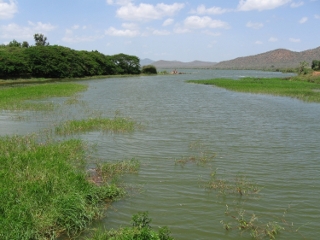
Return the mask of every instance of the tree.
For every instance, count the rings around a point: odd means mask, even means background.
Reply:
[[[26,48],[30,47],[29,46],[29,43],[27,41],[23,41],[22,45],[21,46],[21,47]]]
[[[9,42],[8,46],[11,47],[21,47],[21,43],[17,42],[15,39],[13,40],[10,42]]]
[[[309,65],[308,62],[304,61],[302,62],[300,62],[299,73],[300,74],[306,74],[307,72],[306,67]]]
[[[312,63],[311,68],[314,70],[320,70],[320,60],[313,60]]]
[[[157,70],[155,66],[151,65],[147,65],[142,67],[142,71],[141,72],[145,74],[157,74]]]
[[[47,37],[46,37],[42,34],[36,34],[34,35],[35,45],[38,46],[49,46],[49,42],[47,42]]]

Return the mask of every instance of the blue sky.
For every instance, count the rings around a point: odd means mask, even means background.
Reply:
[[[173,1],[161,0],[0,0],[0,43],[7,43],[14,39],[18,41],[26,41],[34,45],[33,34],[42,32],[47,38],[51,45],[60,45],[79,50],[96,50],[108,55],[123,53],[154,60],[176,60],[186,62],[196,60],[216,62],[233,59],[237,57],[253,55],[280,48],[284,48],[294,51],[302,51],[315,48],[320,46],[320,0],[179,0]]]

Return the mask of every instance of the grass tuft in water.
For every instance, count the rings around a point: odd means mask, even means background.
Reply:
[[[227,209],[225,214],[233,219],[233,223],[222,221],[219,222],[223,225],[224,229],[228,231],[234,229],[233,224],[234,223],[236,224],[236,228],[242,233],[244,232],[248,232],[252,238],[257,240],[264,239],[276,239],[276,237],[280,232],[286,230],[280,223],[275,221],[271,221],[266,223],[259,221],[258,217],[253,213],[248,215],[245,210],[239,209],[234,211],[230,211],[227,205]]]
[[[234,179],[230,180],[223,179],[217,178],[217,174],[215,170],[211,174],[209,182],[206,184],[206,188],[209,189],[215,190],[224,195],[228,194],[226,193],[233,194],[239,194],[240,196],[249,195],[258,195],[261,190],[258,185],[249,181],[246,176],[237,175]]]
[[[71,236],[85,229],[92,220],[100,217],[107,201],[111,201],[123,195],[123,191],[114,185],[105,184],[100,186],[90,182],[85,171],[85,144],[79,140],[71,140],[60,142],[53,142],[49,140],[40,143],[35,136],[0,137],[0,214],[0,239],[54,239],[63,233]]]
[[[139,240],[175,240],[170,235],[170,230],[166,227],[160,227],[158,231],[153,230],[150,224],[152,220],[148,216],[148,212],[144,212],[133,215],[132,220],[132,227],[127,227],[116,229],[118,230],[112,229],[110,230],[100,229],[94,232],[92,236],[87,238],[87,240],[104,240],[108,239],[119,240],[130,240],[134,239]]]
[[[243,78],[238,80],[230,79],[223,79],[201,80],[197,80],[187,81],[190,83],[195,83],[209,85],[213,85],[227,89],[233,91],[262,94],[267,94],[279,96],[285,96],[299,99],[303,101],[310,102],[320,102],[320,85],[309,81],[304,81],[299,78],[295,77],[295,78],[286,79],[276,78]]]
[[[121,117],[116,117],[112,119],[106,118],[99,117],[95,118],[92,118],[80,120],[70,120],[60,125],[55,128],[55,132],[60,135],[68,135],[77,133],[81,133],[91,131],[117,132],[118,133],[130,132],[134,131],[135,127],[135,122]]]
[[[208,163],[212,163],[216,155],[217,154],[213,153],[205,148],[200,142],[196,141],[197,142],[192,142],[189,146],[189,147],[193,153],[191,156],[186,157],[182,157],[178,159],[175,159],[175,164],[178,165],[183,166],[187,164],[188,163],[195,163],[200,166],[204,166],[208,164]]]

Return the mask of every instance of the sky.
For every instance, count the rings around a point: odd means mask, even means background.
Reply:
[[[137,56],[141,59],[149,58],[155,61],[160,60],[174,60],[188,62],[195,60],[217,62],[234,59],[234,58],[253,55],[281,48],[299,52],[320,46],[320,0],[176,0],[171,1],[167,0],[0,0],[0,44],[6,44],[14,39],[20,42],[27,41],[30,45],[34,45],[33,34],[40,33],[46,36],[50,45],[59,45],[78,50],[96,50],[107,55],[122,53]]]

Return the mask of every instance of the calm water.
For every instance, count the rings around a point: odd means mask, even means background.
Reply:
[[[0,112],[1,134],[25,134],[53,127],[55,123],[70,118],[81,118],[91,116],[93,111],[112,118],[116,112],[122,116],[131,118],[145,127],[130,134],[103,134],[97,131],[78,136],[98,147],[94,155],[102,161],[112,161],[135,158],[141,161],[141,168],[138,174],[125,176],[124,180],[131,189],[129,197],[113,204],[102,223],[109,228],[116,228],[129,225],[132,215],[144,211],[148,211],[155,229],[159,226],[169,226],[175,239],[251,239],[248,233],[239,234],[234,219],[225,215],[226,204],[235,215],[237,209],[245,209],[248,220],[254,213],[258,218],[260,225],[275,221],[281,223],[285,228],[276,239],[318,239],[320,232],[320,207],[319,203],[320,191],[320,122],[320,104],[306,103],[293,99],[281,97],[231,92],[217,87],[184,83],[190,79],[207,79],[217,77],[224,77],[237,79],[246,76],[266,77],[286,76],[278,73],[252,71],[188,70],[188,74],[164,76],[103,79],[80,82],[89,86],[88,91],[80,94],[78,104],[68,105],[63,102],[67,99],[49,99],[61,105],[55,113],[34,113]],[[216,191],[205,189],[203,185],[208,182],[213,171],[217,172],[217,178],[233,181],[237,176],[246,176],[247,180],[258,185],[262,192],[257,196],[240,196],[236,194],[220,194]],[[175,164],[175,160],[194,155],[198,151],[189,147],[196,143],[200,145],[203,151],[216,154],[214,161],[206,166],[189,163],[183,167]],[[234,229],[230,231],[225,231],[220,220],[229,222]]]

